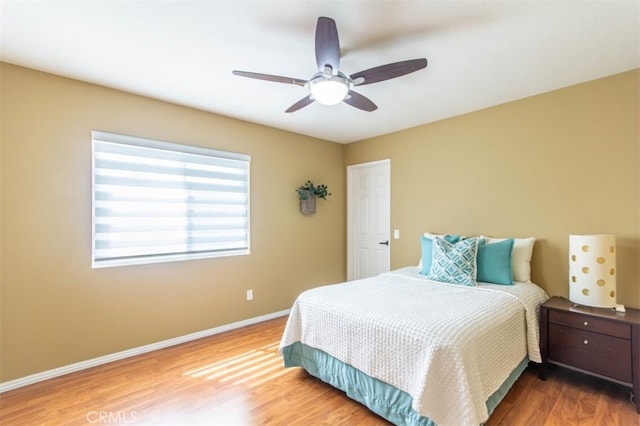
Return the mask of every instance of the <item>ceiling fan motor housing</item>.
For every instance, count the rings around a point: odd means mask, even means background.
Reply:
[[[308,85],[310,91],[313,98],[318,102],[325,105],[334,105],[339,103],[344,100],[352,86],[351,78],[338,71],[337,75],[331,75],[327,76],[324,72],[318,72],[309,80]]]

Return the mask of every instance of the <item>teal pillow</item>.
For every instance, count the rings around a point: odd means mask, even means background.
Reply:
[[[513,285],[512,264],[512,252],[514,244],[514,239],[510,238],[500,242],[487,244],[486,239],[480,239],[477,255],[477,281],[506,285]]]
[[[423,235],[421,238],[421,245],[422,267],[421,274],[428,275],[430,271],[432,262],[432,240],[437,236],[429,237]],[[461,239],[461,235],[445,235],[443,238],[451,243],[456,243]]]
[[[431,269],[426,279],[448,283],[461,284],[467,286],[474,286],[477,284],[476,279],[476,260],[478,244],[478,238],[470,238],[462,240],[456,243],[451,243],[443,238],[437,238],[433,240],[433,251]]]

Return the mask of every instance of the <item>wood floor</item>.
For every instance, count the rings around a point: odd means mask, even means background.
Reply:
[[[74,425],[93,424],[188,425],[383,425],[389,424],[339,391],[306,374],[298,368],[284,369],[276,350],[287,318],[280,318],[270,321],[93,368],[0,394],[0,421],[1,425]],[[546,381],[538,380],[535,369],[526,370],[490,418],[486,425],[640,425],[640,417],[629,399],[629,389],[553,366]]]

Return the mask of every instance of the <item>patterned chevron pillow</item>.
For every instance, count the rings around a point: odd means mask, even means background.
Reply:
[[[435,238],[433,242],[432,263],[430,271],[426,278],[436,281],[459,284],[470,286],[477,286],[476,277],[477,272],[476,261],[478,242],[478,238],[468,238],[455,243],[451,243],[445,239],[441,238]]]

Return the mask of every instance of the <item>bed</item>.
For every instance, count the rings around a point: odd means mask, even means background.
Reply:
[[[455,425],[478,424],[484,423],[530,361],[541,362],[538,328],[539,307],[548,297],[536,284],[514,281],[511,286],[479,282],[474,287],[431,280],[416,267],[411,266],[370,278],[320,287],[303,292],[294,303],[279,347],[286,367],[302,367],[309,373],[341,390],[379,415],[395,424],[420,425]]]

